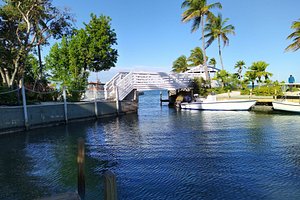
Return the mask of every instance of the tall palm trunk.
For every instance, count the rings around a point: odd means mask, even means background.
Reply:
[[[204,17],[202,14],[201,18],[201,22],[202,34],[202,43],[203,55],[204,59],[203,57],[203,62],[204,66],[205,74],[206,81],[209,81],[209,86],[211,87],[210,79],[208,71],[207,64],[206,52],[205,47],[204,28]]]
[[[224,67],[221,53],[221,48],[220,41],[220,37],[218,37],[218,41],[219,55],[220,61],[222,68],[223,71],[224,69]]]

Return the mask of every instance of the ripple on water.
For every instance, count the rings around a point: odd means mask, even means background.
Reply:
[[[146,92],[140,99],[140,105],[138,115],[127,115],[117,118],[101,119],[97,122],[80,122],[66,126],[37,130],[27,133],[0,138],[0,199],[32,199],[61,192],[75,191],[77,186],[76,179],[77,168],[76,164],[77,140],[80,136],[86,139],[86,167],[87,199],[99,199],[102,195],[103,182],[102,175],[103,171],[109,169],[116,173],[119,199],[159,199],[185,200],[196,199],[300,199],[300,116],[294,115],[281,115],[259,114],[252,112],[216,112],[182,111],[159,105],[159,92]]]

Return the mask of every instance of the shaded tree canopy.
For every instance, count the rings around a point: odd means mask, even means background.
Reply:
[[[60,43],[56,43],[51,49],[49,54],[46,58],[46,66],[52,75],[51,77],[52,81],[62,84],[64,86],[68,86],[69,90],[84,90],[87,84],[88,75],[90,71],[96,72],[109,69],[114,66],[117,61],[118,53],[114,47],[117,43],[116,33],[115,33],[110,24],[111,19],[109,17],[102,15],[98,17],[92,13],[90,22],[86,24],[84,29],[76,30],[74,32],[75,34],[70,37],[64,37]]]
[[[38,45],[47,44],[50,37],[59,38],[63,35],[70,34],[72,26],[72,16],[66,11],[61,11],[52,5],[52,0],[28,0],[24,1],[18,0],[3,0],[4,4],[0,8],[0,27],[1,33],[0,37],[1,43],[0,52],[1,50],[0,72],[2,80],[2,84],[11,87],[19,81],[24,75],[26,65],[25,64],[29,53]]]

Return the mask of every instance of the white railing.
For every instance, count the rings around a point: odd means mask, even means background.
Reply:
[[[134,86],[134,74],[132,73],[127,74],[117,85],[118,93],[119,100],[123,100],[132,90],[137,89]]]
[[[128,72],[120,72],[116,74],[110,81],[106,83],[104,87],[105,93],[105,99],[115,99],[116,93],[115,95],[116,88],[115,90],[116,84],[117,86],[119,82],[128,74],[130,73]]]
[[[118,96],[119,100],[122,100],[128,96],[134,89],[138,91],[155,90],[160,90],[164,89],[169,90],[173,90],[185,88],[188,88],[194,77],[204,76],[204,74],[188,73],[177,73],[155,72],[120,72],[111,79],[105,86],[105,99],[116,99],[116,96]],[[115,94],[118,90],[118,95]]]

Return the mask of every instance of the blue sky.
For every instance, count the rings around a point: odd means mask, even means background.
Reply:
[[[108,81],[113,75],[119,71],[141,70],[146,71],[170,71],[172,67],[172,62],[181,55],[189,56],[190,50],[197,46],[201,46],[201,35],[200,31],[191,34],[191,23],[186,24],[181,22],[181,15],[184,10],[180,8],[183,0],[65,0],[53,0],[55,6],[70,8],[77,21],[75,25],[79,28],[83,27],[83,22],[89,23],[91,13],[109,15],[112,19],[112,26],[117,34],[118,42],[117,48],[119,53],[119,57],[116,66],[107,72],[98,72],[101,81]],[[285,47],[291,43],[286,38],[292,31],[290,28],[292,22],[300,18],[299,14],[300,0],[219,0],[223,7],[223,10],[213,10],[214,13],[221,12],[224,18],[229,18],[228,24],[234,25],[236,29],[236,36],[229,36],[230,44],[223,49],[223,59],[226,71],[235,72],[233,67],[238,60],[244,60],[249,67],[252,62],[263,60],[270,64],[267,70],[273,73],[273,80],[287,81],[289,75],[293,74],[297,82],[300,82],[300,51],[296,52],[284,52]],[[209,58],[214,57],[220,64],[218,55],[217,42],[215,41],[207,50],[207,54]],[[90,80],[95,80],[95,74],[91,74]],[[208,0],[209,4],[217,1]]]

